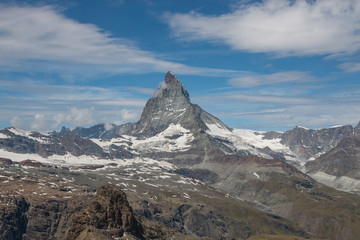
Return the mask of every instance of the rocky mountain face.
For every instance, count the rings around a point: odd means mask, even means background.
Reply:
[[[321,184],[287,162],[295,162],[297,166],[338,144],[346,153],[345,157],[357,159],[357,140],[352,139],[360,127],[346,126],[317,130],[310,130],[298,127],[285,133],[273,132],[267,133],[229,128],[218,119],[190,102],[189,94],[174,74],[168,71],[162,85],[147,103],[139,121],[124,128],[124,134],[118,135],[119,130],[106,133],[106,125],[97,125],[91,128],[69,130],[64,128],[60,133],[46,135],[9,128],[0,131],[0,186],[1,196],[9,197],[0,208],[4,220],[0,220],[0,236],[15,236],[19,239],[114,239],[189,239],[201,237],[213,239],[246,239],[259,234],[270,234],[281,239],[286,235],[308,238],[356,240],[360,235],[360,205],[359,196],[339,191]],[[358,165],[336,160],[320,161],[319,165],[328,164],[327,168],[318,168],[322,171],[333,171],[354,178]],[[334,170],[340,165],[345,166],[346,171]],[[16,229],[7,227],[15,222],[19,225]]]
[[[181,83],[172,72],[168,72],[165,77],[164,81],[160,88],[158,88],[151,99],[147,102],[140,119],[135,125],[135,127],[130,133],[136,136],[150,137],[162,132],[169,127],[170,124],[181,124],[181,126],[195,134],[208,130],[207,124],[218,124],[224,128],[228,128],[221,121],[203,110],[197,105],[192,104],[190,101],[189,94]]]
[[[321,154],[327,152],[334,147],[343,139],[354,134],[354,128],[350,125],[344,125],[346,126],[341,126],[329,128],[319,129],[318,130],[308,129],[301,127],[297,127],[293,129],[288,131],[281,135],[281,143],[287,146],[299,157],[306,160],[313,158],[315,158]]]
[[[355,135],[344,138],[337,146],[333,148],[328,152],[322,155],[315,160],[309,162],[305,164],[306,172],[319,181],[339,189],[343,189],[354,192],[360,194],[360,134],[355,134]]]

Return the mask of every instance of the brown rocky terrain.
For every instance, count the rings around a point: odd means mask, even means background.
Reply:
[[[267,214],[240,202],[192,178],[185,178],[174,173],[162,170],[155,166],[138,166],[134,168],[108,168],[92,170],[87,169],[73,171],[63,168],[56,168],[52,166],[26,166],[18,164],[13,164],[4,168],[0,180],[1,197],[0,207],[1,217],[0,239],[62,239],[99,239],[108,239],[112,237],[140,239],[169,239],[169,235],[174,239],[192,239],[198,237],[214,239],[244,239],[259,233],[269,234],[273,233],[289,235],[308,236],[302,229],[283,218]],[[122,186],[124,192],[114,185]],[[162,178],[158,176],[167,176]]]

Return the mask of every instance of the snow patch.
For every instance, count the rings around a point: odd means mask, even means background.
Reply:
[[[246,139],[243,138],[244,132],[245,134],[247,130],[243,130],[235,129],[231,131],[223,126],[222,126],[218,124],[206,124],[209,129],[207,133],[214,137],[231,143],[232,144],[224,143],[224,144],[228,146],[230,148],[234,150],[244,150],[254,155],[260,156],[266,158],[273,158],[268,155],[262,152],[255,148],[254,147],[250,140],[248,139],[253,139],[254,137]]]
[[[31,139],[38,142],[45,144],[50,142],[48,138],[49,135],[47,134],[41,134],[40,133],[41,137],[34,137],[31,135],[35,133],[34,132],[30,132],[23,130],[12,127],[11,127],[7,129],[7,130],[18,136],[27,137],[25,138]],[[8,137],[9,139],[9,136]]]
[[[5,139],[10,138],[10,137],[2,133],[0,133],[0,139]]]
[[[151,152],[155,151],[170,152],[186,151],[190,148],[190,144],[194,139],[194,137],[190,130],[184,128],[178,124],[170,124],[168,128],[162,132],[152,137],[144,139],[138,139],[132,136],[124,135],[120,138],[114,138],[110,140],[90,139],[91,140],[102,148],[105,152],[109,152],[110,145],[124,146],[133,151],[133,153],[144,152]]]
[[[138,157],[131,159],[117,159],[113,160],[105,159],[98,158],[94,156],[90,156],[82,155],[77,157],[69,153],[65,155],[53,155],[45,158],[37,154],[23,154],[5,151],[4,149],[0,149],[0,157],[6,158],[10,159],[15,162],[19,162],[30,159],[38,162],[52,165],[63,166],[73,166],[71,167],[90,165],[106,165],[112,163],[116,163],[120,166],[130,166],[136,164],[152,165],[156,165],[159,167],[166,169],[174,169],[174,167],[171,163],[163,161],[159,161],[149,158],[142,158]]]

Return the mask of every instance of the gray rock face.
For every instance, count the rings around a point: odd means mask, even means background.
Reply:
[[[357,134],[346,138],[342,140],[339,144],[328,152],[313,161],[308,162],[305,166],[306,166],[308,173],[315,173],[320,171],[338,177],[345,176],[359,180],[360,180],[360,135]]]
[[[308,159],[317,155],[317,154],[324,153],[328,151],[332,148],[336,146],[340,141],[346,137],[353,135],[355,129],[350,125],[346,125],[342,126],[315,130],[303,128],[304,127],[297,127],[284,133],[281,137],[281,143],[289,147],[291,150],[304,159]]]
[[[193,133],[198,134],[208,129],[205,123],[212,124],[218,124],[227,128],[222,122],[215,117],[201,109],[198,105],[194,105],[190,101],[189,95],[187,91],[178,79],[170,72],[168,72],[161,87],[157,89],[157,90],[151,99],[147,102],[140,119],[136,124],[131,134],[138,136],[146,137],[153,136],[163,131],[168,128],[170,124],[179,124],[183,127],[192,131]]]

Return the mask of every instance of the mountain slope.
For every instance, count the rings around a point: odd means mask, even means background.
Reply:
[[[319,181],[330,186],[340,189],[360,194],[360,133],[352,136],[345,138],[335,147],[328,152],[313,161],[308,162],[305,166],[306,172]]]

